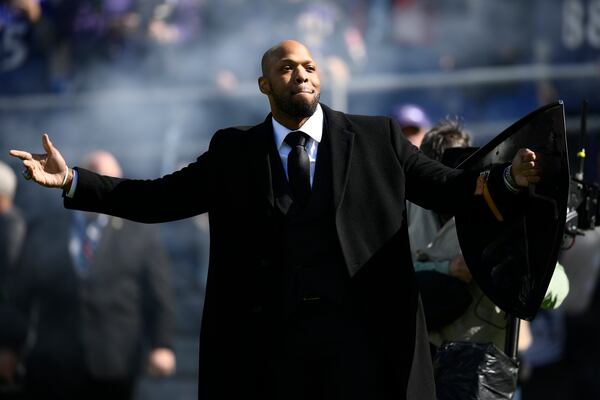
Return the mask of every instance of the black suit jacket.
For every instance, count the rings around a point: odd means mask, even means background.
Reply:
[[[264,370],[269,344],[277,338],[277,326],[270,305],[277,298],[266,294],[278,261],[278,229],[274,213],[278,198],[274,198],[269,157],[278,157],[274,144],[270,115],[263,123],[248,129],[231,128],[219,131],[214,135],[208,151],[182,170],[155,180],[130,180],[101,177],[80,168],[75,198],[65,198],[65,207],[93,210],[148,223],[184,218],[208,211],[210,219],[211,254],[201,338],[200,371],[200,397],[209,399],[242,396],[251,398]],[[362,317],[377,333],[378,346],[389,360],[390,374],[397,386],[398,398],[423,399],[433,398],[434,386],[425,325],[412,266],[405,214],[405,199],[444,212],[458,212],[481,202],[474,194],[477,174],[450,169],[426,157],[405,139],[398,125],[389,118],[342,114],[323,106],[330,137],[336,229],[348,272],[352,277],[353,297],[362,310]]]
[[[27,358],[28,368],[33,380],[63,374],[73,368],[84,368],[94,377],[104,379],[131,379],[139,369],[143,347],[171,347],[174,327],[172,288],[169,264],[159,238],[157,229],[111,216],[104,228],[87,277],[82,279],[77,273],[69,250],[70,230],[72,222],[72,214],[63,210],[59,215],[52,216],[32,225],[25,247],[15,294],[18,304],[31,315],[36,340]]]

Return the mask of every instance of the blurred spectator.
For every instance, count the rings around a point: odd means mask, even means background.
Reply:
[[[12,71],[17,69],[27,62],[29,48],[28,37],[31,26],[39,20],[41,13],[41,9],[37,0],[2,0],[0,3],[0,34],[2,38],[0,42],[0,72]]]
[[[439,223],[432,212],[408,201],[406,203],[411,252],[414,255],[415,250],[426,246],[431,240],[440,227]],[[415,146],[420,147],[422,141],[425,134],[429,129],[431,125],[429,120],[425,112],[421,107],[411,104],[402,104],[397,106],[393,109],[392,116],[399,124],[405,137]]]
[[[35,340],[26,359],[27,375],[26,379],[27,391],[34,399],[132,399],[136,377],[140,372],[145,347],[149,348],[145,361],[147,372],[156,377],[167,376],[174,372],[175,360],[172,349],[173,315],[170,268],[156,228],[102,215],[79,212],[64,212],[57,218],[49,216],[32,227],[25,249],[22,264],[23,270],[15,290],[15,297],[30,316],[31,329],[35,332]],[[87,168],[110,176],[121,176],[121,170],[113,156],[103,151],[89,154],[82,163]]]
[[[206,4],[206,0],[184,0],[172,1],[165,0],[161,1],[157,1],[153,9],[147,28],[148,34],[151,39],[157,43],[164,44],[177,44],[192,40],[199,32],[202,27],[201,17],[202,9]]]
[[[4,282],[8,274],[15,265],[22,246],[25,235],[25,222],[19,209],[15,206],[13,202],[17,184],[17,180],[14,171],[5,163],[0,160],[0,242],[2,246],[0,249],[0,284]]]
[[[306,43],[308,47],[312,49],[314,56],[322,66],[321,71],[325,79],[330,79],[335,83],[345,83],[353,70],[364,66],[367,56],[367,51],[362,32],[355,25],[349,15],[358,6],[352,3],[348,4],[337,1],[329,0],[319,2],[307,3],[298,13],[296,20],[296,27],[302,42]]]
[[[523,393],[523,400],[570,398],[593,399],[600,398],[600,383],[598,379],[597,362],[600,352],[594,344],[600,330],[600,323],[598,318],[600,307],[600,292],[598,284],[600,265],[600,228],[585,231],[585,235],[579,236],[572,246],[561,254],[561,260],[565,265],[571,286],[571,290],[559,312],[542,313],[532,322],[533,346],[524,354],[522,379]]]
[[[20,382],[21,374],[19,370],[20,356],[26,336],[26,326],[22,316],[11,303],[9,297],[9,287],[8,282],[14,272],[15,264],[23,246],[26,229],[25,222],[19,210],[14,206],[13,201],[17,182],[15,174],[8,165],[0,161],[0,398],[5,399],[17,398],[21,391]]]
[[[151,72],[154,79],[164,75],[173,62],[169,62],[172,54],[163,52],[164,48],[186,43],[194,39],[201,27],[200,14],[204,0],[165,1],[161,0],[144,1],[138,0],[113,0],[100,2],[91,0],[64,0],[52,2],[46,5],[47,36],[51,38],[46,40],[54,50],[50,54],[52,58],[52,77],[55,90],[60,91],[72,88],[76,90],[94,89],[117,83],[139,83]]]
[[[600,348],[596,343],[600,330],[600,282],[597,275],[594,280],[590,279],[590,286],[594,287],[590,301],[587,307],[577,314],[566,315],[566,338],[564,358],[561,363],[561,368],[556,372],[561,372],[561,379],[567,379],[569,383],[569,398],[594,399],[600,398],[600,381],[598,373],[598,361],[600,357]],[[589,263],[597,263],[599,259],[589,259]]]
[[[0,0],[0,94],[20,94],[40,91],[45,88],[47,72],[47,66],[36,41],[34,29],[41,16],[41,8],[38,0]]]
[[[156,0],[152,2],[137,0],[137,10],[141,17],[140,35],[143,36],[143,53],[138,61],[139,67],[137,73],[143,76],[137,76],[137,82],[142,82],[145,86],[149,80],[160,84],[177,84],[193,82],[202,83],[212,82],[207,76],[207,49],[208,45],[205,35],[205,8],[208,4],[208,0]]]
[[[471,275],[461,254],[455,231],[454,220],[449,216],[436,213],[411,204],[412,212],[409,217],[409,232],[415,268],[422,292],[422,296],[429,329],[437,329],[447,324],[464,312],[472,300],[466,285],[471,282]],[[457,147],[464,148],[470,146],[470,137],[455,120],[445,120],[440,122],[424,135],[424,139],[420,145],[424,154],[435,160],[442,161],[442,157],[447,149]],[[421,113],[406,111],[402,126],[415,124],[423,118]],[[442,344],[433,342],[437,346]]]
[[[109,72],[104,69],[108,63],[123,62],[123,60],[139,60],[143,33],[141,33],[142,18],[136,9],[135,0],[115,0],[105,1],[83,0],[60,0],[46,5],[50,32],[54,42],[49,45],[57,50],[51,52],[52,62],[53,85],[56,91],[71,90],[82,90],[100,87],[99,79],[104,87],[110,83],[105,75]]]
[[[426,132],[430,129],[431,124],[424,110],[417,105],[409,104],[403,104],[395,107],[392,113],[392,115],[400,125],[404,134],[413,145],[420,147]]]
[[[539,399],[550,400],[554,399],[559,400],[570,398],[598,398],[594,396],[572,396],[569,387],[569,381],[565,376],[565,323],[564,316],[561,310],[540,310],[534,320],[530,321],[531,333],[531,345],[521,355],[521,362],[520,380],[523,400],[532,400]]]

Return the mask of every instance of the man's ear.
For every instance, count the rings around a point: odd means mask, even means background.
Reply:
[[[261,77],[258,78],[258,82],[259,88],[262,93],[266,95],[270,95],[271,91],[269,83],[266,78],[261,76]]]

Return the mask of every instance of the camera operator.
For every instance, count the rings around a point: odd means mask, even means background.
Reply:
[[[436,347],[447,341],[493,342],[500,349],[504,349],[507,321],[506,314],[495,305],[481,290],[473,280],[461,252],[456,231],[454,219],[428,211],[439,221],[439,230],[426,247],[414,250],[415,268],[421,289],[430,336],[430,342]],[[426,135],[420,149],[429,157],[446,163],[444,155],[447,149],[459,147],[467,148],[470,143],[470,137],[456,120],[444,120],[434,126]],[[563,267],[558,263],[541,308],[557,308],[567,295],[569,286]],[[527,344],[527,324],[522,324],[522,347]],[[411,221],[412,226],[420,221]]]

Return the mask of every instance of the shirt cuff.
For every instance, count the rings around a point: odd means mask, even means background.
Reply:
[[[71,184],[69,191],[64,195],[69,198],[73,198],[76,190],[78,179],[78,173],[76,169],[72,169],[73,173],[73,176]]]

